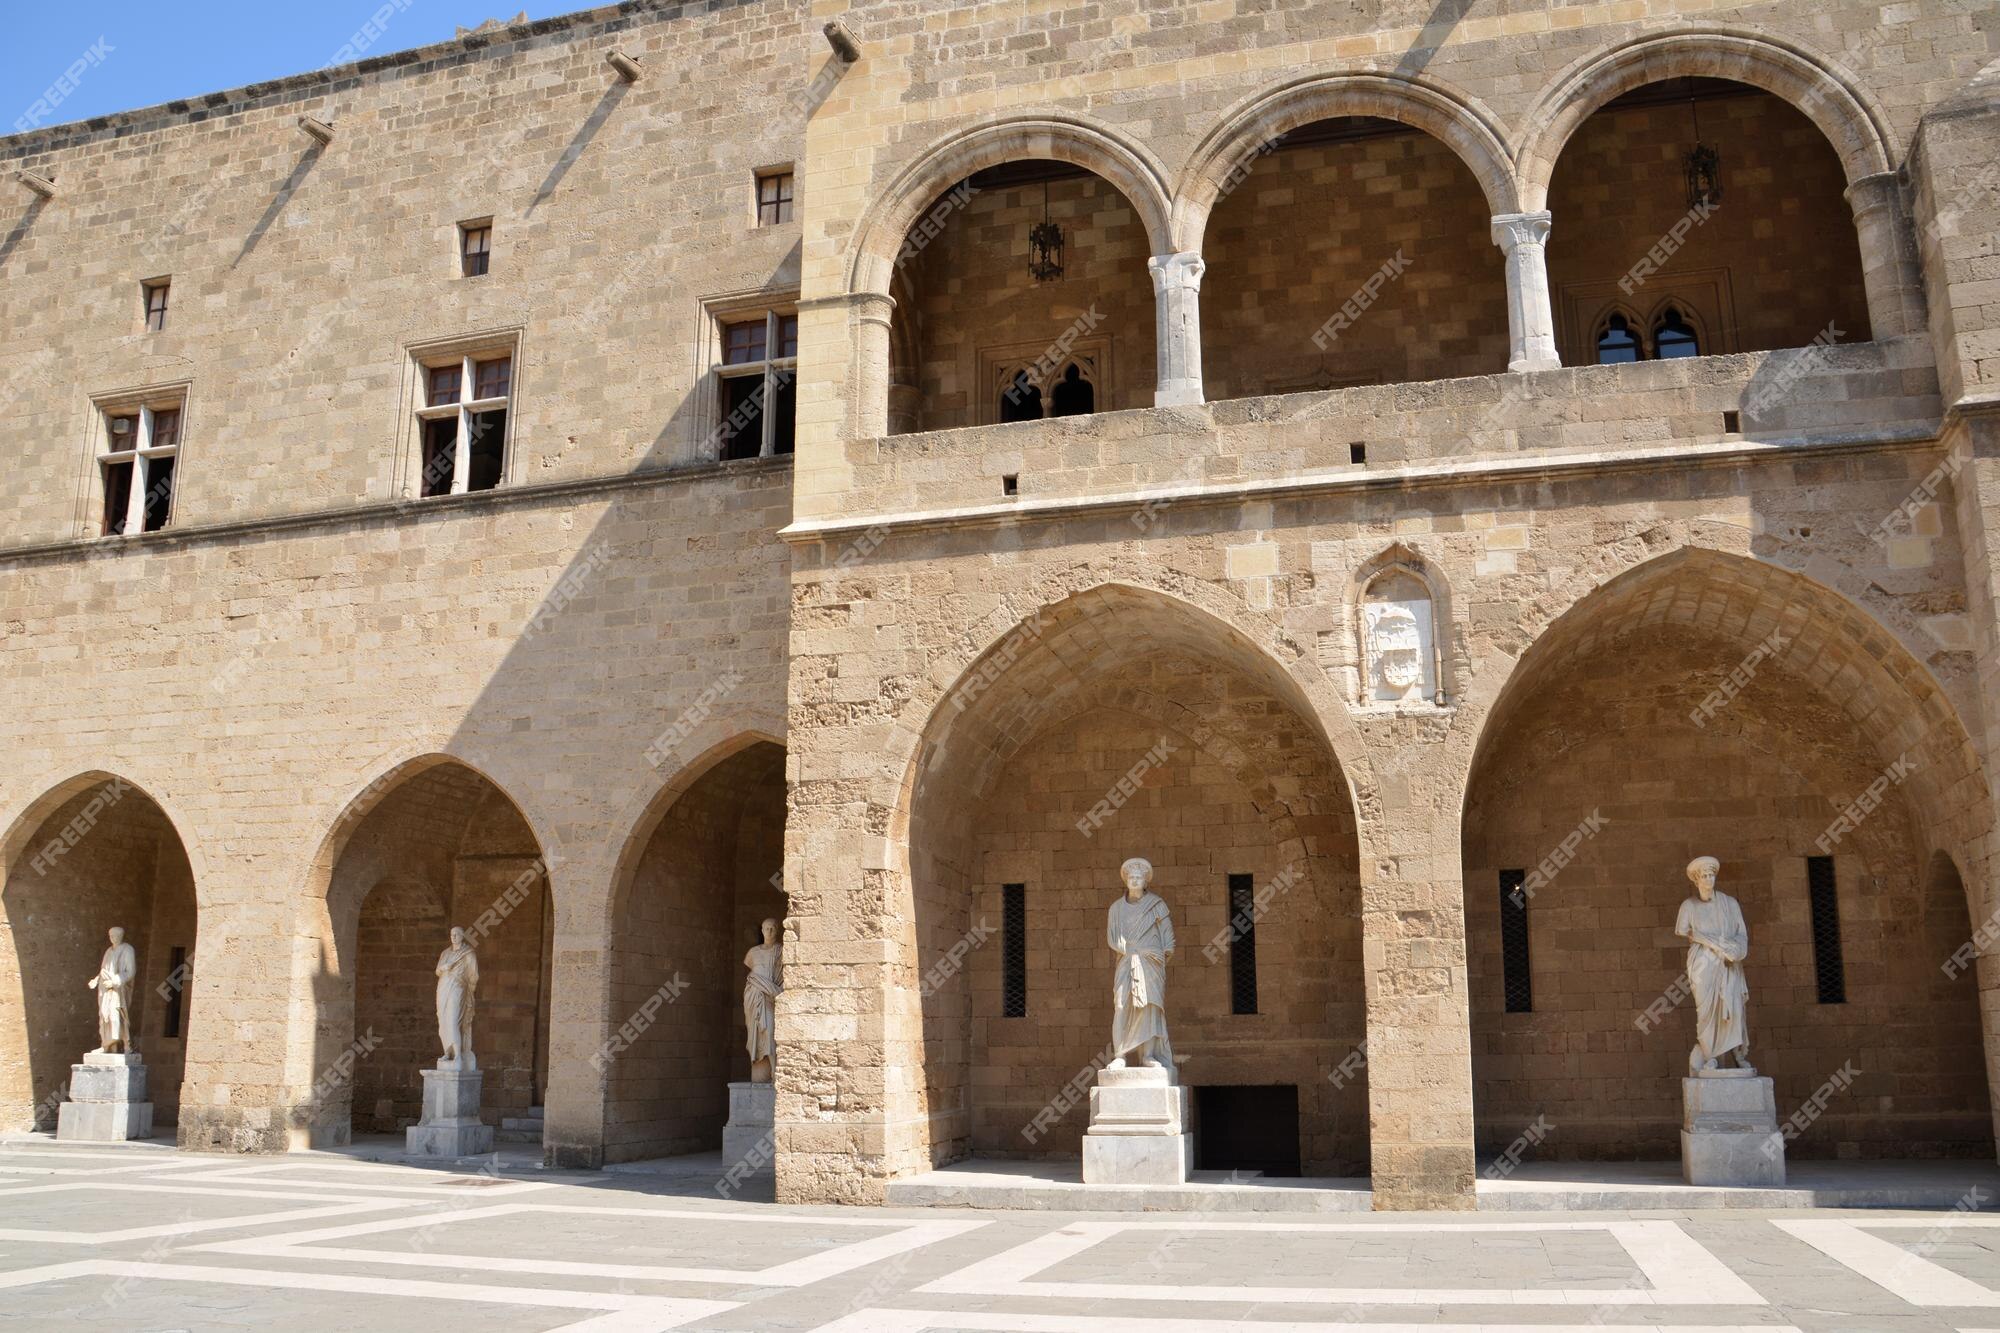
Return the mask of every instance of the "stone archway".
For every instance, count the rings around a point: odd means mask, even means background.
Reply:
[[[908,877],[889,905],[892,939],[912,964],[890,1002],[888,1059],[918,1070],[907,1117],[927,1165],[972,1156],[1073,1158],[1088,1117],[1075,1090],[1088,1088],[1108,1037],[1110,954],[1102,936],[1121,861],[1140,854],[1155,863],[1155,889],[1172,905],[1179,948],[1168,967],[1168,1006],[1184,1081],[1196,1089],[1296,1088],[1297,1168],[1309,1174],[1357,1174],[1368,1162],[1366,1076],[1336,1072],[1365,1039],[1358,845],[1349,783],[1297,682],[1242,634],[1173,597],[1110,584],[1042,608],[999,638],[938,702],[917,746],[892,842],[902,846]],[[1243,1013],[1231,960],[1233,876],[1237,894],[1263,894],[1253,909],[1256,1001]]]
[[[145,1061],[156,1134],[176,1128],[193,1024],[198,902],[190,856],[174,821],[153,797],[122,776],[95,771],[69,779],[45,793],[21,815],[0,845],[0,1010],[0,1109],[10,1128],[53,1129],[72,1065],[98,1045],[96,1006],[86,982],[95,974],[112,925],[123,927],[139,968],[129,1004],[135,1049]]]
[[[1929,848],[1970,845],[1988,817],[1963,730],[1928,674],[1852,604],[1804,578],[1746,558],[1686,549],[1624,572],[1559,615],[1522,655],[1488,711],[1466,787],[1463,848],[1477,1142],[1490,1156],[1538,1121],[1554,1126],[1535,1153],[1558,1158],[1674,1161],[1692,1017],[1677,979],[1686,947],[1670,933],[1690,858],[1714,854],[1751,927],[1750,1022],[1752,1061],[1774,1081],[1782,1121],[1844,1070],[1863,1071],[1791,1143],[1796,1157],[1992,1156],[1993,1144],[1977,994],[1944,968],[1971,928],[1964,893],[1942,894]]]

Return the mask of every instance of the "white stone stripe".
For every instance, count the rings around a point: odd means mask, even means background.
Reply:
[[[1060,1315],[873,1308],[850,1314],[812,1329],[809,1333],[930,1333],[933,1329],[975,1330],[979,1333],[1240,1333],[1247,1328],[1259,1333],[1575,1333],[1586,1325],[1570,1324],[1357,1323],[1353,1321],[1244,1321],[1235,1319]],[[1647,1325],[1593,1325],[1587,1326],[1646,1330],[1650,1333],[1801,1333],[1791,1325]]]
[[[1949,1217],[1855,1222],[1828,1219],[1774,1220],[1774,1225],[1818,1250],[1910,1304],[1918,1306],[2000,1307],[2000,1293],[1951,1271],[1938,1264],[1861,1229],[1920,1228],[1927,1230],[1965,1226],[2000,1226],[2000,1218],[1972,1218],[1961,1214]]]
[[[1394,1223],[1225,1222],[1193,1219],[1077,1222],[923,1285],[917,1291],[937,1294],[1053,1297],[1074,1299],[1259,1302],[1314,1304],[1441,1304],[1596,1306],[1629,1305],[1765,1305],[1766,1299],[1671,1221]],[[1295,1286],[1209,1286],[1033,1280],[1033,1276],[1084,1252],[1104,1240],[1125,1231],[1328,1233],[1374,1235],[1385,1233],[1442,1235],[1604,1231],[1622,1246],[1652,1286],[1612,1288],[1362,1288]]]
[[[95,1232],[25,1227],[0,1228],[0,1240],[61,1244],[106,1245],[126,1241],[324,1218],[415,1206],[413,1201],[376,1199],[351,1195],[303,1194],[295,1191],[207,1188],[192,1184],[147,1184],[124,1181],[74,1181],[48,1184],[20,1185],[5,1192],[10,1202],[27,1195],[76,1192],[163,1193],[177,1197],[208,1196],[231,1198],[315,1199],[315,1207]]]
[[[517,1180],[463,1173],[444,1174],[391,1166],[299,1162],[235,1168],[205,1173],[199,1177],[204,1183],[245,1181],[299,1189],[319,1187],[361,1192],[365,1194],[401,1193],[436,1198],[456,1198],[499,1199],[556,1188],[558,1182]],[[361,1177],[341,1182],[306,1180],[275,1174],[295,1171],[332,1171]],[[457,1184],[451,1182],[485,1179],[494,1183],[481,1185]]]
[[[842,1217],[660,1208],[529,1204],[498,1204],[208,1244],[194,1248],[220,1253],[312,1260],[337,1259],[361,1263],[661,1281],[802,1286],[989,1225],[988,1220],[922,1221],[864,1215]],[[891,1232],[759,1270],[667,1265],[642,1265],[425,1251],[420,1253],[332,1247],[321,1242],[521,1214],[613,1216],[633,1220],[681,1219],[696,1223],[743,1222],[767,1227],[784,1225],[882,1230]]]
[[[405,1279],[107,1260],[95,1260],[0,1273],[0,1289],[12,1289],[75,1278],[129,1278],[274,1288],[279,1290],[378,1295],[407,1299],[436,1299],[516,1306],[567,1308],[608,1311],[614,1313],[564,1325],[549,1333],[620,1333],[675,1327],[732,1311],[738,1303],[719,1301],[560,1289],[499,1287]]]

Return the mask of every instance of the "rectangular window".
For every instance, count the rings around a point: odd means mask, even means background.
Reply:
[[[1523,888],[1526,876],[1524,870],[1508,869],[1499,871],[1501,937],[1506,1013],[1527,1013],[1533,1011],[1530,966],[1528,922],[1528,900]]]
[[[170,278],[162,277],[142,282],[142,292],[144,303],[144,323],[147,331],[163,331],[166,322],[170,287]]]
[[[1230,874],[1227,879],[1229,910],[1229,945],[1232,1014],[1254,1014],[1258,1012],[1254,893],[1252,876],[1248,874]]]
[[[1834,858],[1828,856],[1807,857],[1808,887],[1818,1000],[1820,1004],[1845,1004],[1844,964],[1837,899]]]
[[[177,1038],[181,1036],[184,1011],[184,997],[191,979],[186,963],[186,949],[174,946],[170,951],[164,1010],[162,1037]]]
[[[511,396],[512,355],[507,351],[489,350],[421,363],[424,405],[417,410],[420,460],[419,494],[423,498],[495,489],[504,478]]]
[[[721,324],[718,406],[717,457],[727,460],[792,454],[795,444],[798,317],[793,312],[771,311],[749,318],[730,320]]]
[[[182,414],[181,401],[165,399],[131,408],[108,409],[104,411],[105,442],[98,458],[103,491],[101,535],[121,535],[157,531],[169,525],[172,515]]]
[[[1027,1017],[1027,988],[1025,886],[1019,883],[1003,885],[1003,945],[1002,960],[1003,982],[1003,1017]]]
[[[794,177],[790,169],[759,174],[756,181],[757,193],[758,226],[767,226],[790,222],[793,217]]]
[[[460,223],[461,251],[461,275],[468,277],[485,275],[489,271],[491,236],[491,220]]]

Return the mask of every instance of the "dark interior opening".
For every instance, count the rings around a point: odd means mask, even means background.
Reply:
[[[1256,1171],[1270,1177],[1296,1177],[1300,1175],[1300,1141],[1297,1085],[1224,1085],[1196,1087],[1196,1169],[1208,1171]]]

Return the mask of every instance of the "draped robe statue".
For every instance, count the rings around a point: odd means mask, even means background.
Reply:
[[[1114,902],[1108,912],[1107,940],[1117,959],[1114,971],[1112,1059],[1106,1068],[1125,1069],[1129,1053],[1139,1066],[1166,1068],[1170,1080],[1176,1074],[1165,1021],[1165,964],[1176,948],[1168,904],[1147,888],[1153,873],[1152,865],[1142,858],[1131,858],[1120,868],[1127,895]]]
[[[1754,1074],[1747,1060],[1747,983],[1743,963],[1748,951],[1748,932],[1738,901],[1715,888],[1720,865],[1716,858],[1703,856],[1690,863],[1686,873],[1696,887],[1696,895],[1685,900],[1680,908],[1674,933],[1690,940],[1686,966],[1697,1014],[1696,1043],[1690,1054],[1690,1075],[1719,1069],[1722,1057],[1734,1053],[1738,1068]]]
[[[744,964],[749,970],[743,997],[747,1050],[751,1058],[751,1082],[771,1082],[775,1052],[774,1001],[782,986],[782,947],[778,940],[779,922],[775,919],[765,919],[761,926],[762,943],[751,948],[745,955]]]
[[[438,1069],[476,1070],[476,1059],[472,1051],[471,1032],[479,974],[475,949],[468,943],[463,927],[453,927],[450,933],[451,945],[440,955],[436,968],[438,980],[436,995],[438,1030],[443,1052]]]
[[[100,1054],[130,1053],[132,1036],[128,995],[136,974],[136,956],[134,947],[124,942],[124,929],[114,926],[108,930],[109,946],[102,956],[98,973],[88,984],[97,994]]]

